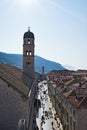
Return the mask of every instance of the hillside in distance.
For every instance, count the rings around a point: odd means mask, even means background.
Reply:
[[[64,70],[65,69],[61,64],[48,60],[43,58],[39,56],[35,56],[35,68],[36,72],[40,72],[40,74],[42,70],[42,66],[44,66],[45,73],[48,73],[49,71],[56,70]]]
[[[36,55],[35,58],[35,71],[39,73],[42,73],[42,66],[44,66],[45,73],[48,73],[49,71],[56,70],[61,70],[65,69],[61,64],[48,60]],[[12,66],[16,66],[21,69],[22,69],[23,63],[22,65],[23,61],[22,63],[23,59],[23,58],[21,54],[11,54],[0,52],[0,63],[2,63],[7,64]]]

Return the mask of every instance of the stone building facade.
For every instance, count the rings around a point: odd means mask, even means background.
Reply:
[[[72,72],[68,72],[68,74],[64,72],[64,76],[63,77],[63,72],[54,73],[50,74],[49,74],[47,78],[48,78],[49,94],[50,96],[57,113],[58,117],[59,117],[61,122],[63,125],[64,130],[87,130],[87,79],[86,75],[84,75],[83,71],[81,74],[77,73],[77,72],[73,72],[74,76],[73,77]],[[65,76],[68,79],[66,80],[65,81]],[[68,77],[70,74],[70,80]],[[62,73],[62,78],[61,77],[61,73]],[[80,75],[78,76],[77,74],[78,74]],[[51,77],[52,75],[52,79]],[[61,78],[62,80],[61,82]]]
[[[29,117],[28,118],[29,110],[29,101],[28,96],[27,98],[29,92],[28,88],[24,85],[19,77],[20,77],[21,71],[14,67],[11,67],[6,65],[0,64],[0,105],[1,103],[0,108],[0,129],[7,130],[16,130],[18,125],[18,121],[21,119],[25,119],[27,123],[26,122],[26,127],[28,127]],[[18,76],[15,75],[19,74],[18,75]]]
[[[60,118],[62,125],[63,123],[64,130],[87,130],[87,107],[86,100],[87,102],[87,97],[84,98],[83,102],[85,102],[86,107],[81,106],[81,104],[79,104],[79,106],[72,103],[69,99],[70,98],[66,98],[62,93],[58,92],[59,91],[55,89],[57,88],[52,88],[54,87],[50,85],[49,90],[49,94],[55,107],[57,113],[59,118]],[[76,103],[77,105],[77,100]]]

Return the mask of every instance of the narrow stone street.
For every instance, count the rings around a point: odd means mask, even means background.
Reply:
[[[40,106],[39,111],[36,117],[36,120],[39,130],[63,130],[62,125],[58,117],[57,117],[55,109],[54,109],[50,100],[50,98],[48,94],[48,87],[46,81],[42,81],[44,82],[40,82],[38,85],[38,89],[39,87],[38,92],[38,99],[40,99],[41,103],[41,108]]]

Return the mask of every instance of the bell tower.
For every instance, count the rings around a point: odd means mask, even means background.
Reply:
[[[28,31],[24,33],[23,40],[23,73],[27,75],[28,77],[33,78],[34,78],[34,35],[30,30],[30,28],[28,28]]]

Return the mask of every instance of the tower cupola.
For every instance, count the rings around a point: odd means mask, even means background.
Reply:
[[[24,38],[30,38],[34,39],[34,35],[30,30],[30,28],[28,28],[28,31],[24,33]]]

